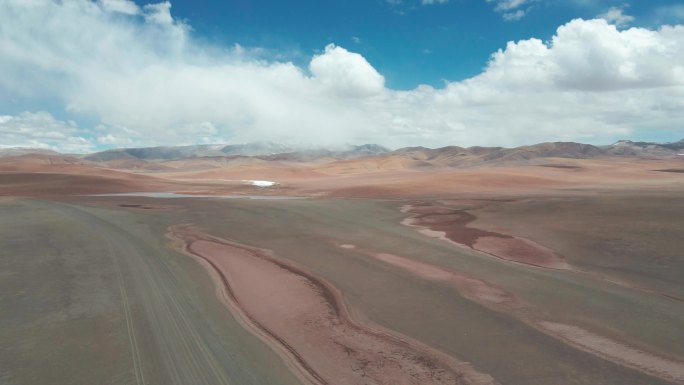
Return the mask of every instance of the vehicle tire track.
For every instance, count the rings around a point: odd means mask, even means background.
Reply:
[[[150,351],[140,342],[140,337],[150,338],[155,344],[164,369],[157,377],[168,378],[168,384],[231,385],[228,374],[220,363],[209,345],[209,341],[199,332],[189,312],[193,311],[194,307],[188,298],[184,296],[179,278],[164,255],[154,251],[136,236],[125,229],[82,208],[70,205],[62,205],[76,215],[102,239],[113,262],[121,295],[123,311],[128,333],[136,385],[144,385],[156,382],[144,370],[144,353]],[[134,301],[139,301],[142,309],[136,312],[132,307],[131,296],[126,287],[135,289],[136,297]],[[143,334],[136,327],[136,321],[146,320],[150,330],[149,335]]]
[[[107,236],[105,239],[108,247],[108,251],[116,272],[126,324],[133,363],[133,369],[136,379],[136,383],[139,385],[146,385],[147,383],[145,379],[142,362],[138,345],[134,323],[132,318],[128,295],[126,290],[120,265],[115,253],[110,239]]]

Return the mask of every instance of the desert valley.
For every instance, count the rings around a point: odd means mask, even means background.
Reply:
[[[606,147],[567,142],[547,143],[515,148],[407,148],[391,151],[375,144],[334,149],[293,149],[269,143],[223,146],[194,146],[112,150],[79,156],[32,149],[0,149],[0,242],[2,249],[0,291],[0,384],[525,384],[684,384],[684,202],[684,142],[662,144],[621,141]]]
[[[0,0],[0,385],[684,385],[684,2],[680,0],[372,0],[318,1],[243,0]]]

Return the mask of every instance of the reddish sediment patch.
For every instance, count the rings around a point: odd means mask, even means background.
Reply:
[[[491,384],[497,383],[489,376],[476,371],[470,364],[459,361],[412,339],[372,324],[362,324],[352,319],[340,294],[332,285],[289,262],[280,259],[268,251],[243,245],[207,235],[189,227],[172,227],[167,236],[182,243],[183,252],[203,262],[217,282],[222,299],[247,328],[274,348],[306,383],[317,384]]]
[[[402,212],[413,214],[401,223],[420,228],[422,233],[432,237],[444,239],[452,242],[502,259],[539,267],[558,269],[570,269],[569,265],[565,262],[563,257],[552,250],[527,239],[505,234],[467,226],[476,219],[476,216],[462,209],[439,206],[435,206],[429,203],[419,203],[421,204],[403,206]]]
[[[649,375],[677,383],[684,383],[684,362],[679,358],[674,358],[640,349],[575,325],[541,319],[536,313],[534,309],[526,305],[509,293],[494,285],[474,277],[438,266],[391,254],[383,253],[366,253],[378,260],[408,272],[422,279],[450,284],[456,288],[463,296],[495,310],[505,311],[538,330],[569,345],[617,364],[635,369]]]
[[[684,384],[684,361],[668,358],[635,348],[576,326],[556,322],[540,321],[537,324],[540,329],[578,348],[597,355],[609,360],[641,371],[648,374],[677,383]]]
[[[518,237],[512,237],[508,238],[496,236],[485,236],[478,238],[472,248],[477,250],[506,259],[526,264],[542,267],[558,269],[569,269],[570,267],[564,260],[564,259],[552,250],[527,239]]]
[[[411,259],[387,253],[368,253],[373,257],[383,262],[402,269],[419,277],[427,280],[445,283],[454,286],[463,296],[483,305],[497,310],[504,309],[510,309],[518,307],[518,303],[512,295],[501,289],[489,283],[466,274]]]

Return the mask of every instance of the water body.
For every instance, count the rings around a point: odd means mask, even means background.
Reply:
[[[293,200],[306,199],[306,197],[277,195],[212,195],[190,194],[186,194],[170,192],[133,192],[129,193],[96,194],[88,196],[119,196],[123,197],[128,196],[142,197],[159,198],[205,198],[228,199],[241,199],[264,200]]]

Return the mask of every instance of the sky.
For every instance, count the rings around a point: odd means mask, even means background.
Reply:
[[[574,141],[604,145],[623,139],[663,142],[684,140],[684,2],[673,0],[377,0],[317,1],[179,0],[160,2],[121,0],[1,0],[0,5],[0,147],[39,147],[75,154],[119,147],[267,141],[305,146],[375,143],[394,148],[409,146],[515,146],[548,141]]]

